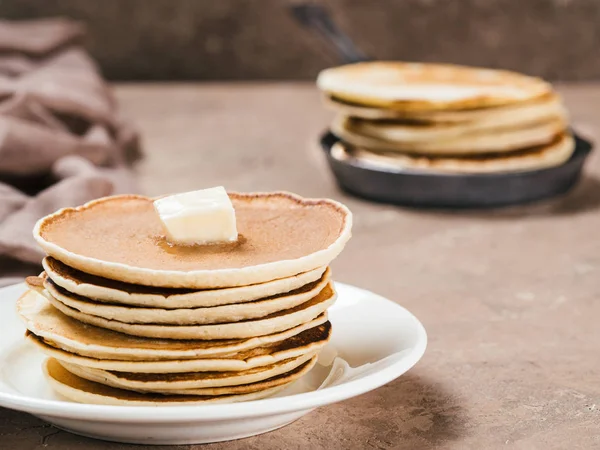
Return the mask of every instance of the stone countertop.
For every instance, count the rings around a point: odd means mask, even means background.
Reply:
[[[424,323],[429,335],[429,347],[422,361],[406,375],[377,390],[354,399],[320,409],[281,430],[235,442],[207,445],[207,449],[275,449],[462,448],[581,449],[600,448],[600,360],[597,355],[600,344],[600,156],[591,155],[583,181],[566,197],[531,206],[483,212],[448,212],[420,211],[370,203],[344,195],[336,187],[315,141],[330,119],[313,87],[307,84],[206,84],[202,85],[120,85],[115,91],[126,113],[137,121],[144,137],[147,158],[137,167],[143,190],[150,195],[223,184],[233,190],[290,190],[305,196],[325,196],[344,201],[355,213],[354,237],[333,266],[335,278],[380,293],[407,307]],[[141,447],[105,443],[61,432],[30,416],[0,409],[0,449],[121,449]],[[600,84],[560,86],[579,132],[593,139],[600,139]]]

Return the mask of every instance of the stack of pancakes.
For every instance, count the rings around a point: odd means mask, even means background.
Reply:
[[[308,372],[332,334],[326,310],[337,299],[328,265],[341,252],[351,233],[351,214],[342,204],[329,200],[309,200],[285,193],[263,194],[230,194],[240,235],[237,243],[184,247],[168,244],[151,199],[139,196],[106,197],[77,208],[66,208],[39,221],[34,231],[35,238],[47,254],[42,275],[28,278],[30,289],[18,301],[18,310],[28,329],[27,339],[49,356],[43,369],[55,391],[76,402],[110,404],[187,404],[197,402],[230,402],[261,398],[273,394]]]
[[[326,70],[320,73],[317,83],[326,96],[326,104],[338,113],[331,129],[341,140],[332,150],[332,156],[340,160],[357,159],[376,168],[406,169],[455,173],[483,173],[529,171],[560,165],[567,161],[574,151],[574,140],[568,130],[567,114],[560,99],[549,84],[540,79],[512,72],[441,64],[416,64],[396,62],[369,62],[348,65]]]

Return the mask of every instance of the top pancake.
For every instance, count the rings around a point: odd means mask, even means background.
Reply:
[[[195,246],[171,246],[165,241],[163,229],[150,198],[131,195],[108,197],[93,201],[77,208],[65,208],[40,220],[34,230],[34,236],[42,248],[52,257],[72,267],[88,273],[120,281],[150,286],[189,288],[211,288],[248,285],[291,276],[326,265],[339,254],[350,237],[351,227],[351,214],[347,208],[333,200],[317,199],[306,199],[287,193],[267,193],[247,194],[229,193],[236,212],[237,228],[241,237],[236,244]]]
[[[551,93],[551,86],[541,79],[507,71],[496,70],[444,64],[422,64],[399,62],[366,62],[326,69],[319,74],[317,84],[320,89],[337,99],[361,105],[392,109],[417,111],[451,109],[467,109],[509,104],[528,101]]]

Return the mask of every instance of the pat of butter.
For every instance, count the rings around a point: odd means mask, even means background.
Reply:
[[[235,242],[238,237],[235,213],[231,200],[222,186],[208,189],[178,194],[161,198],[153,202],[154,206],[165,229],[168,241],[174,244],[185,244],[183,245]]]

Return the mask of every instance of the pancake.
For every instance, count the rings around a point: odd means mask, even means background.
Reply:
[[[361,134],[354,126],[353,122],[345,118],[338,118],[332,125],[332,131],[343,140],[352,145],[376,151],[396,152],[433,155],[460,155],[507,152],[520,150],[530,147],[549,143],[559,134],[564,132],[567,125],[562,119],[556,119],[522,128],[493,129],[452,138],[440,138],[435,140],[415,142],[402,142],[383,140]]]
[[[566,115],[559,112],[550,111],[530,118],[517,118],[511,115],[507,115],[501,118],[483,118],[479,120],[457,123],[415,123],[389,120],[385,121],[376,121],[353,118],[346,119],[351,123],[350,128],[359,134],[381,140],[404,143],[437,141],[462,137],[468,138],[474,134],[488,132],[494,133],[501,130],[512,129],[523,129],[554,121],[566,122]]]
[[[132,390],[139,392],[146,392],[197,395],[214,395],[241,394],[259,391],[282,385],[291,383],[305,374],[313,367],[317,360],[317,356],[305,356],[305,357],[284,361],[276,365],[276,370],[267,371],[263,367],[240,372],[197,372],[178,374],[144,374],[116,372],[88,368],[62,362],[61,364],[70,372],[82,378],[116,388]]]
[[[146,394],[114,388],[87,380],[70,373],[55,360],[49,359],[44,364],[44,372],[52,388],[61,395],[72,401],[91,404],[115,405],[150,406],[168,406],[188,405],[208,403],[228,403],[253,400],[267,397],[276,393],[283,389],[285,385],[247,394],[235,395],[209,396]]]
[[[288,277],[326,265],[341,252],[351,233],[351,214],[345,206],[331,200],[321,199],[306,199],[287,193],[266,193],[244,194],[229,193],[236,212],[237,228],[241,236],[235,244],[192,246],[171,246],[165,240],[161,223],[153,207],[153,199],[141,196],[129,195],[108,197],[90,202],[80,207],[63,209],[38,221],[34,230],[34,238],[48,255],[80,271],[123,282],[153,286],[197,289],[242,286]]]
[[[82,323],[65,315],[49,304],[44,296],[31,290],[22,295],[17,302],[17,312],[30,332],[55,346],[68,352],[99,359],[124,360],[136,361],[169,360],[223,357],[259,347],[264,347],[277,343],[323,324],[328,320],[325,312],[313,320],[283,331],[268,335],[243,339],[221,340],[175,340],[143,338],[120,333]]]
[[[263,318],[232,323],[201,325],[183,325],[175,326],[155,324],[129,324],[114,320],[109,320],[99,317],[82,313],[61,303],[48,294],[46,297],[51,304],[64,314],[82,322],[102,328],[136,336],[166,339],[202,339],[206,340],[219,339],[236,339],[256,337],[275,333],[295,327],[314,319],[326,311],[336,301],[336,294],[330,282],[318,295],[303,304],[287,310],[277,312]]]
[[[25,338],[48,356],[64,362],[90,368],[121,372],[170,374],[187,372],[242,371],[260,367],[270,366],[285,360],[313,355],[327,344],[331,335],[331,325],[327,323],[280,342],[266,347],[257,348],[232,355],[226,358],[174,360],[156,361],[136,361],[104,360],[70,353],[53,346],[53,342],[45,341],[29,332]]]
[[[95,300],[105,302],[152,308],[174,309],[206,307],[248,302],[292,291],[320,279],[326,270],[325,266],[289,277],[252,285],[231,288],[200,290],[159,288],[125,283],[88,274],[72,268],[51,257],[47,257],[42,261],[45,271],[55,284],[75,294]]]
[[[338,141],[332,148],[331,153],[332,157],[341,161],[356,161],[365,166],[380,170],[390,170],[423,171],[439,173],[461,173],[465,174],[515,172],[535,170],[561,165],[571,157],[575,148],[575,142],[570,134],[562,134],[549,144],[530,148],[519,152],[513,152],[506,154],[490,154],[482,156],[447,156],[435,157],[404,154],[396,152],[390,153],[377,153],[364,148],[349,146]]]
[[[385,62],[381,61],[351,64],[324,70],[318,75],[317,84],[320,89],[330,95],[345,101],[368,106],[409,111],[424,111],[454,109],[468,109],[510,104],[532,100],[551,93],[551,86],[541,79],[507,71],[443,64],[421,64],[401,62]]]
[[[529,101],[500,106],[458,110],[420,111],[404,111],[364,106],[350,103],[330,97],[325,97],[325,105],[341,115],[372,120],[407,120],[412,122],[430,124],[448,124],[474,122],[502,123],[507,125],[512,124],[516,125],[525,122],[530,122],[554,115],[563,116],[567,114],[560,98],[554,92]]]
[[[79,295],[73,294],[54,284],[52,280],[45,278],[44,286],[49,294],[56,300],[67,306],[80,312],[110,320],[117,320],[124,323],[139,324],[194,325],[202,324],[231,323],[245,320],[261,318],[282,310],[290,309],[308,301],[318,295],[329,282],[329,270],[318,280],[286,294],[281,294],[251,302],[202,308],[184,309],[167,309],[132,307],[95,302]]]

